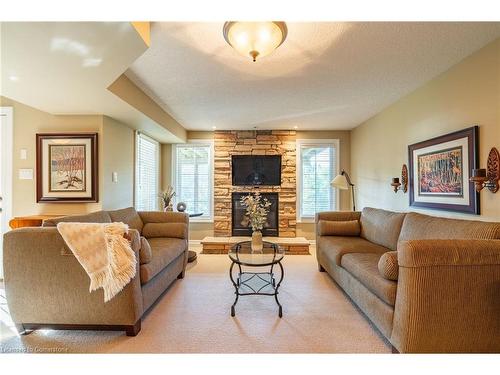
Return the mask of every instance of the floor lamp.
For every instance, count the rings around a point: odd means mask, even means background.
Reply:
[[[355,204],[354,188],[354,184],[351,181],[349,174],[343,169],[342,168],[341,174],[337,175],[331,182],[331,186],[338,189],[345,190],[349,189],[350,186],[352,194],[352,199],[353,211],[356,211]]]

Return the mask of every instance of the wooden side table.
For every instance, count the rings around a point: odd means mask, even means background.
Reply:
[[[24,216],[16,217],[12,218],[9,222],[9,226],[13,229],[25,227],[37,227],[41,226],[44,220],[50,219],[67,215],[32,215],[30,216]]]

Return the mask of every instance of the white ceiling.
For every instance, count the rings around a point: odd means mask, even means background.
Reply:
[[[260,129],[292,128],[297,125],[301,130],[351,129],[493,40],[500,36],[500,23],[383,23],[288,23],[288,37],[284,44],[272,54],[253,63],[250,59],[239,55],[225,43],[222,33],[222,23],[153,23],[151,47],[131,65],[127,73],[130,78],[188,130],[232,129],[248,129],[256,126]]]
[[[142,130],[162,142],[179,142],[179,138],[151,119],[106,89],[148,48],[145,43],[129,22],[1,22],[0,27],[1,52],[0,57],[0,94],[38,109],[54,114],[105,114],[125,123],[134,128]]]

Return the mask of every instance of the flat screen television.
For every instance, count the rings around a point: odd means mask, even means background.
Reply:
[[[272,186],[281,185],[281,155],[261,156],[263,155],[232,155],[232,184],[238,186]]]

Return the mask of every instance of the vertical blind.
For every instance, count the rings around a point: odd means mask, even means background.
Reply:
[[[159,144],[154,140],[142,134],[138,133],[136,137],[136,184],[135,205],[137,210],[142,210],[146,211],[151,210],[158,210],[159,194],[158,190],[159,180]]]
[[[301,218],[313,218],[316,212],[336,210],[336,193],[335,189],[331,187],[330,183],[334,177],[336,169],[336,150],[334,144],[304,144],[300,146],[300,187],[300,202],[299,213]]]
[[[212,148],[211,144],[194,144],[175,145],[175,181],[176,201],[186,203],[188,212],[193,213],[204,213],[199,218],[208,220],[212,218],[212,165],[211,161],[212,155]]]

